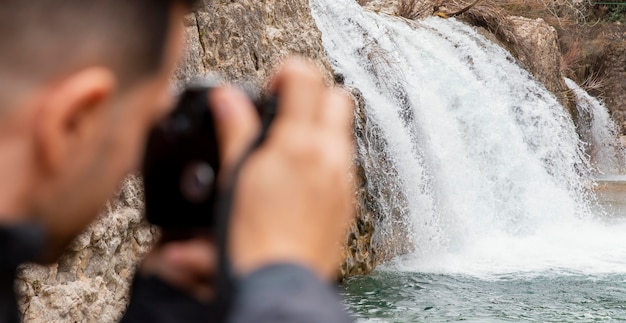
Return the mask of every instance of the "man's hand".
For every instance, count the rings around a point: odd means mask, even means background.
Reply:
[[[214,296],[214,285],[213,278],[216,273],[217,263],[216,251],[213,243],[206,239],[200,238],[190,240],[169,242],[156,246],[145,258],[140,269],[140,273],[145,276],[155,276],[171,285],[188,293],[200,301],[208,303]]]
[[[353,186],[349,176],[353,157],[353,147],[351,122],[353,114],[352,102],[345,93],[325,87],[321,74],[313,67],[300,60],[293,60],[286,64],[273,82],[273,88],[279,98],[278,114],[265,142],[245,163],[237,185],[229,236],[231,262],[238,275],[246,275],[267,265],[278,263],[293,263],[305,266],[324,278],[332,278],[336,273],[339,263],[340,243],[344,237],[348,222],[353,213]],[[215,94],[213,99],[218,135],[223,148],[221,153],[226,163],[231,165],[249,145],[258,132],[258,119],[251,104],[244,95],[235,93],[230,90],[224,90]]]
[[[231,261],[238,275],[244,276],[265,266],[278,263],[302,264],[327,280],[333,278],[339,265],[339,249],[350,217],[353,213],[352,193],[353,189],[350,174],[353,152],[351,125],[353,104],[345,93],[325,87],[319,71],[298,59],[286,64],[274,80],[273,89],[278,95],[280,103],[278,114],[265,142],[249,159],[242,170],[237,187],[229,235]],[[202,300],[211,300],[215,293],[213,280],[217,266],[216,250],[213,243],[203,238],[184,242],[170,242],[155,248],[145,259],[140,270],[144,275],[154,275]],[[233,88],[220,88],[213,91],[209,99],[215,118],[223,168],[221,174],[226,177],[259,133],[260,126],[257,114],[251,102],[244,93]],[[229,178],[219,178],[223,184]]]

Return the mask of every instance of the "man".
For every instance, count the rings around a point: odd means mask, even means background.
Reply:
[[[19,319],[11,286],[17,265],[26,261],[51,262],[58,257],[66,245],[90,223],[127,173],[135,169],[140,161],[148,130],[174,106],[167,92],[169,80],[181,52],[183,35],[182,18],[192,3],[183,0],[3,0],[0,6],[0,258],[0,322],[14,322]],[[294,60],[284,65],[273,81],[273,89],[280,97],[279,114],[263,146],[250,157],[242,169],[235,194],[228,250],[238,290],[229,322],[349,322],[334,291],[326,282],[333,278],[338,260],[338,248],[348,217],[352,214],[351,185],[347,177],[350,166],[352,146],[350,133],[351,105],[346,96],[324,87],[320,74],[301,60]],[[125,322],[167,322],[210,321],[205,305],[215,300],[215,286],[211,278],[216,268],[213,245],[202,239],[161,245],[151,252],[140,267],[134,285]],[[210,98],[221,147],[220,155],[227,175],[258,131],[259,124],[249,100],[237,90],[225,88],[214,92]]]

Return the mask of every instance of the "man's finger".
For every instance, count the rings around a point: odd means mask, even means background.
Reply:
[[[181,290],[188,292],[199,300],[207,302],[213,298],[215,290],[213,285],[205,277],[196,275],[198,273],[187,271],[187,268],[180,268],[175,266],[171,266],[163,269],[160,274],[161,278],[166,280],[170,284]]]
[[[321,73],[312,65],[307,63],[302,59],[292,59],[287,62],[276,77],[272,86],[273,90],[278,93],[280,99],[277,119],[276,124],[287,122],[297,122],[303,124],[313,124],[319,120],[321,113],[319,109],[322,102],[323,94],[325,87]]]
[[[260,127],[258,116],[251,101],[242,91],[232,88],[227,87],[225,88],[217,88],[211,91],[209,100],[212,112],[215,119],[215,124],[220,150],[221,161],[224,168],[228,170],[234,165],[258,134]]]
[[[164,252],[165,261],[173,267],[180,268],[184,268],[187,273],[191,273],[200,276],[209,276],[214,274],[217,262],[217,257],[215,249],[207,240],[197,239],[185,242],[173,243],[164,247],[163,254]]]

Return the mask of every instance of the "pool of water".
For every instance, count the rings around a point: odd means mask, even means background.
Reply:
[[[468,276],[419,273],[405,273],[380,271],[370,276],[350,279],[345,286],[345,292],[349,301],[349,306],[360,322],[449,322],[456,321],[479,322],[611,322],[626,321],[626,274],[592,275],[574,275],[555,274],[548,272],[531,275],[507,274],[487,280]]]
[[[408,266],[406,261],[398,260],[382,266],[370,276],[350,278],[343,287],[349,309],[360,322],[617,322],[626,321],[626,237],[626,198],[626,182],[622,179],[600,180],[597,189],[600,205],[605,209],[604,218],[592,225],[582,225],[579,229],[563,227],[538,239],[492,240],[503,244],[500,249],[485,247],[486,252],[457,258],[453,257],[428,264],[429,260],[413,260]],[[498,252],[511,253],[512,257],[506,257]]]

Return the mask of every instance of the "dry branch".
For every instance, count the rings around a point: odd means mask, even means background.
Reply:
[[[425,17],[429,15],[432,7],[430,1],[426,0],[399,0],[397,4],[396,11],[397,15],[403,17],[407,19],[413,20]]]
[[[449,13],[439,9],[441,7],[436,5],[434,15],[436,15],[443,18],[449,18],[453,17],[458,16],[468,11],[474,7],[480,2],[483,0],[475,0],[473,3],[455,12]]]

